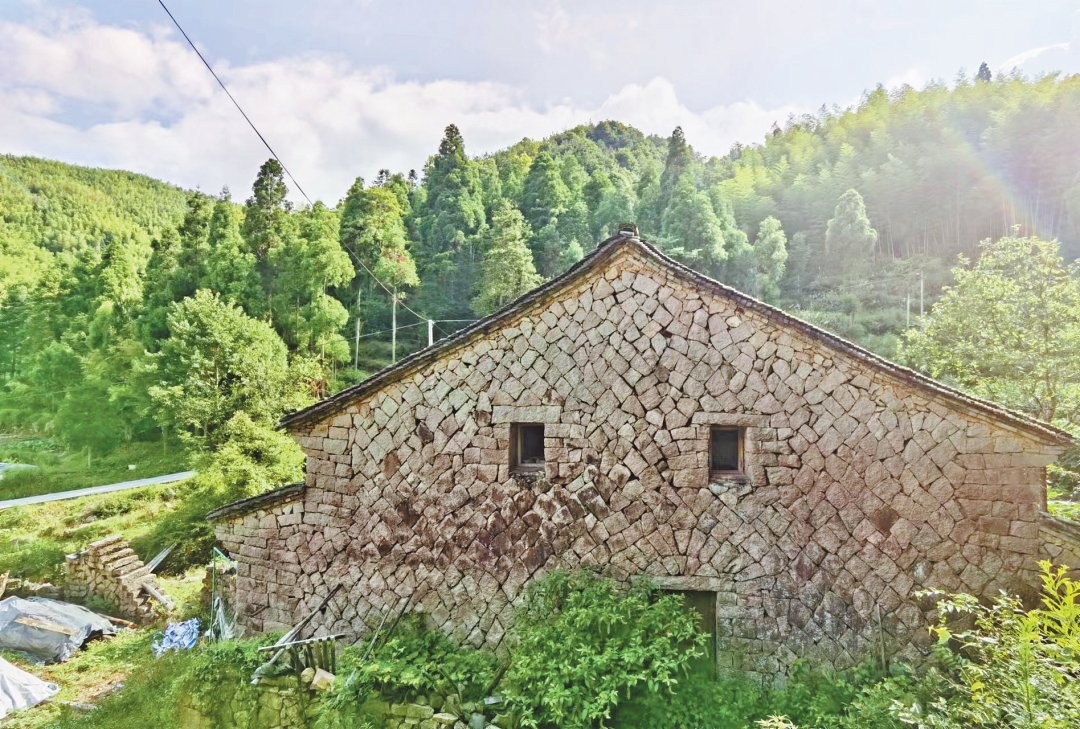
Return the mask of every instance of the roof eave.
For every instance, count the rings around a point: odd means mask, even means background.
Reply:
[[[205,518],[209,521],[215,521],[240,517],[257,510],[293,501],[301,497],[306,489],[306,485],[303,481],[298,483],[288,484],[264,493],[227,503],[207,513]]]

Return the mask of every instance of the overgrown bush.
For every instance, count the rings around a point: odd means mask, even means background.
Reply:
[[[617,705],[637,686],[653,692],[674,689],[689,660],[701,655],[706,637],[696,629],[697,617],[683,607],[681,595],[663,595],[641,586],[623,593],[613,581],[585,572],[554,572],[529,587],[524,607],[518,612],[510,663],[500,687],[504,701],[523,727],[556,727],[574,729],[606,725]]]
[[[975,727],[990,729],[1054,729],[1080,726],[1080,583],[1067,577],[1067,569],[1041,562],[1043,588],[1040,607],[1026,611],[1018,598],[1002,594],[990,605],[984,605],[971,595],[951,595],[939,603],[941,618],[934,630],[938,638],[937,649],[943,663],[950,668],[944,693],[926,706],[898,707],[898,714],[905,723],[922,728]],[[954,632],[949,625],[959,617],[974,622],[971,628]]]
[[[715,678],[707,675],[692,674],[680,680],[674,690],[657,692],[636,691],[630,700],[618,706],[615,725],[621,729],[744,729],[772,715],[786,717],[805,726],[826,729],[897,729],[902,726],[887,711],[894,701],[912,698],[914,688],[910,673],[904,666],[898,667],[889,681],[883,681],[879,666],[869,662],[846,671],[816,668],[807,662],[797,663],[781,688],[736,672]],[[850,718],[852,706],[859,708]]]
[[[861,691],[837,722],[802,723],[803,727],[840,727],[853,729],[874,726],[893,728],[914,727],[921,729],[1062,729],[1080,726],[1080,582],[1068,578],[1065,568],[1041,562],[1043,588],[1040,607],[1026,611],[1019,598],[1003,594],[987,605],[967,594],[946,595],[938,603],[940,621],[932,630],[937,635],[936,654],[940,667],[925,669],[917,680],[911,676],[892,677]],[[795,729],[796,725],[780,713],[758,723],[764,729]],[[954,626],[958,621],[971,626],[957,631]]]
[[[369,644],[366,640],[344,650],[338,662],[338,679],[331,694],[320,709],[318,726],[327,729],[352,729],[365,719],[364,703],[376,698],[391,701],[441,700],[453,695],[462,701],[474,701],[483,697],[491,688],[498,664],[494,656],[486,652],[457,644],[441,631],[426,627],[422,614],[411,614],[401,621],[387,640],[366,657]]]
[[[234,500],[258,494],[301,479],[303,475],[303,453],[291,438],[267,426],[255,423],[243,412],[232,417],[221,430],[227,440],[214,451],[201,454],[195,464],[198,472],[191,483],[191,489],[173,510],[162,516],[146,536],[133,545],[142,554],[152,555],[172,544],[177,544],[164,566],[167,573],[181,573],[193,566],[204,564],[209,560],[215,539],[213,525],[206,520],[206,514],[213,509]]]
[[[230,641],[213,644],[201,643],[192,650],[167,653],[157,660],[150,655],[150,632],[143,631],[132,640],[115,639],[115,645],[126,652],[117,657],[106,642],[99,652],[114,661],[122,660],[134,669],[124,680],[123,689],[106,697],[90,713],[79,713],[65,707],[56,721],[46,725],[46,729],[130,729],[137,726],[164,729],[180,726],[181,706],[184,699],[192,695],[203,710],[211,712],[211,719],[220,723],[223,718],[212,714],[223,711],[239,697],[249,702],[253,710],[257,707],[258,691],[249,684],[252,673],[265,657],[258,654],[257,648],[274,640],[277,634],[269,634],[252,641]]]
[[[759,683],[742,676],[722,676],[718,678],[697,671],[680,678],[674,687],[653,691],[641,689],[632,692],[628,699],[619,703],[615,711],[614,725],[620,729],[655,729],[660,726],[669,729],[742,729],[752,724],[753,719],[767,715],[768,693]]]

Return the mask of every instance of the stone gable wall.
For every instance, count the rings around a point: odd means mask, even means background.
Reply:
[[[300,500],[219,524],[218,535],[241,564],[237,587],[250,624],[263,630],[291,624],[339,581],[350,591],[326,629],[347,632],[408,596],[440,626],[473,644],[500,645],[526,582],[553,568],[589,565],[622,579],[648,574],[670,588],[715,590],[721,655],[737,668],[773,672],[808,654],[846,666],[885,640],[902,648],[925,639],[925,617],[911,596],[928,586],[986,594],[1031,583],[1038,542],[1044,468],[1059,450],[826,345],[821,340],[695,285],[637,251],[628,250],[504,326],[364,398],[296,436],[308,455],[307,489]],[[709,425],[745,427],[748,483],[709,482]],[[509,435],[511,422],[545,423],[546,472],[541,478],[516,477],[509,468]]]
[[[1075,579],[1080,579],[1080,523],[1068,519],[1058,518],[1044,512],[1040,525],[1040,539],[1043,558],[1048,560],[1057,565],[1064,565],[1071,568],[1070,574]]]

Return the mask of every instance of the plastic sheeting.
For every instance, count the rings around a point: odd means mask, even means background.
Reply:
[[[18,668],[0,657],[0,719],[14,711],[36,705],[54,696],[60,690],[56,684],[43,681],[35,676]]]
[[[0,648],[21,651],[48,661],[65,661],[88,640],[95,637],[116,635],[116,627],[107,619],[83,607],[61,601],[36,597],[28,598],[10,597],[0,601]]]
[[[158,639],[153,640],[151,648],[157,658],[166,652],[177,650],[188,650],[195,646],[198,640],[200,632],[200,622],[198,618],[192,618],[185,622],[169,624]]]

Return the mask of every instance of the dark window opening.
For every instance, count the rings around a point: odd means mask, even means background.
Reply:
[[[683,596],[683,608],[696,614],[698,630],[707,635],[708,639],[702,647],[704,654],[692,660],[687,666],[693,674],[715,676],[716,668],[717,634],[716,612],[717,594],[711,591],[677,590],[666,590],[666,592]]]
[[[744,471],[744,461],[743,430],[738,428],[712,427],[710,434],[710,471],[720,474],[735,475],[742,475]]]
[[[515,470],[524,471],[539,470],[543,468],[545,462],[544,453],[544,424],[512,424],[511,429],[511,465]]]

